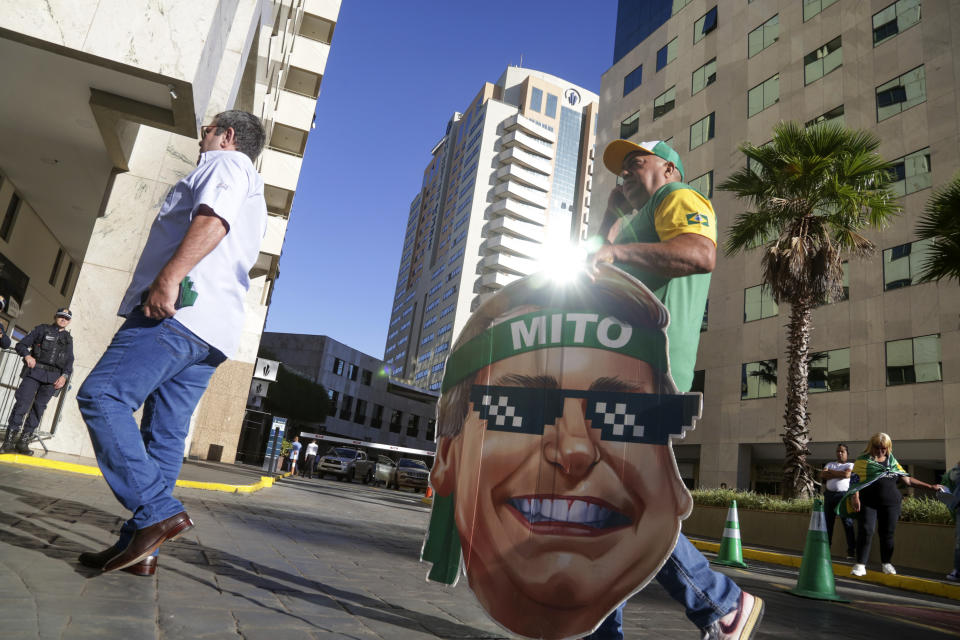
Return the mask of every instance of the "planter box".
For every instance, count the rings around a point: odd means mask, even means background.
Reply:
[[[891,562],[894,566],[945,574],[952,568],[955,531],[954,525],[927,524],[901,521],[897,525],[895,535],[895,551]],[[810,513],[761,511],[738,509],[742,545],[746,546],[767,547],[797,554],[803,554],[810,518]],[[726,518],[727,508],[695,505],[692,513],[683,523],[682,531],[687,535],[718,540],[722,535]],[[846,550],[846,543],[840,522],[835,522],[832,550],[833,557],[844,558]],[[870,568],[880,570],[879,542],[875,533],[872,545],[869,563]]]

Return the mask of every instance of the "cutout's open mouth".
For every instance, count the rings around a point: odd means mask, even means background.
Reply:
[[[607,532],[611,529],[629,526],[632,521],[628,516],[618,511],[606,502],[590,497],[536,496],[521,496],[507,499],[507,504],[530,526],[535,529],[579,529],[584,533],[594,534]]]

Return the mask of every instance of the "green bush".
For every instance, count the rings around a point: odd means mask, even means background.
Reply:
[[[810,512],[812,508],[812,499],[795,499],[789,500],[776,496],[762,494],[751,491],[742,491],[731,489],[696,489],[691,491],[695,505],[702,506],[728,507],[732,499],[736,500],[739,509],[747,509],[784,512]],[[933,524],[952,524],[953,520],[949,510],[945,505],[937,500],[924,497],[905,497],[903,501],[900,520]]]

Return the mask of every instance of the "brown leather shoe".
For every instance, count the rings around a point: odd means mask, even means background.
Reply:
[[[102,571],[106,562],[122,551],[116,544],[105,550],[98,553],[86,552],[80,554],[79,561],[82,565]],[[158,566],[158,558],[155,556],[148,556],[136,564],[130,566],[123,569],[123,571],[140,576],[151,576],[155,574]]]
[[[127,547],[106,562],[103,566],[103,572],[126,568],[139,563],[150,555],[166,541],[173,539],[192,528],[194,524],[186,512],[181,512],[171,517],[149,526],[137,530]]]

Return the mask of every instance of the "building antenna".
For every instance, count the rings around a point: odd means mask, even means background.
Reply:
[[[523,55],[521,52],[520,59],[519,68],[523,68]]]

